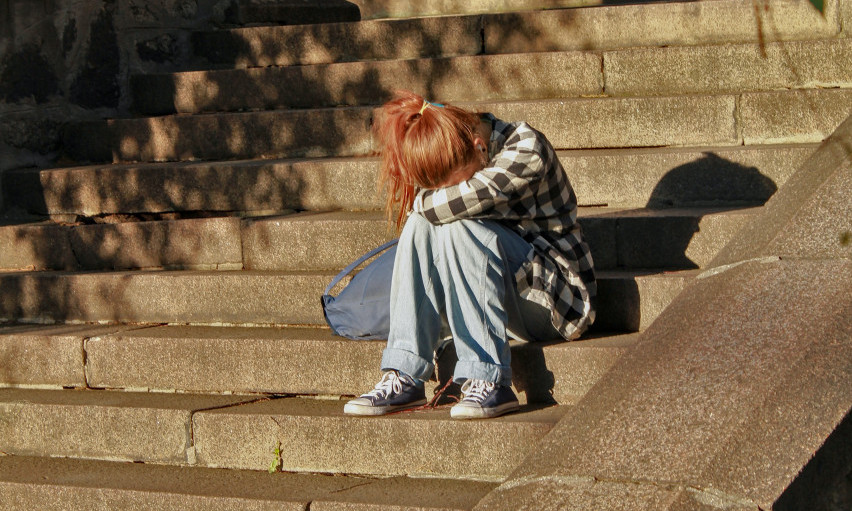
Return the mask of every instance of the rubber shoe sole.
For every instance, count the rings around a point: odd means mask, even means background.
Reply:
[[[450,414],[452,419],[475,419],[494,418],[512,412],[519,410],[520,406],[518,401],[511,401],[494,407],[482,407],[474,404],[470,404],[462,402],[455,405],[451,408]]]
[[[346,403],[344,407],[344,414],[362,416],[375,416],[384,415],[393,412],[421,406],[426,404],[428,400],[424,399],[399,405],[373,406],[368,399],[358,398]]]

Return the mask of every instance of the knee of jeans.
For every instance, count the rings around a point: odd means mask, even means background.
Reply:
[[[492,247],[493,243],[496,238],[496,233],[481,222],[476,220],[462,219],[441,226],[441,240],[447,247],[455,250],[462,246],[466,251],[477,247],[481,250],[487,247],[492,249],[497,247]]]
[[[406,221],[400,236],[400,243],[404,245],[407,244],[415,244],[425,242],[430,242],[434,232],[435,228],[430,222],[418,214],[411,214]]]

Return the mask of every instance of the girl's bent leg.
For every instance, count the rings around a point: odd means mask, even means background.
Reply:
[[[391,289],[390,330],[387,347],[384,351],[381,366],[383,370],[397,370],[422,381],[429,380],[434,370],[434,353],[441,333],[444,293],[435,265],[441,263],[435,249],[439,245],[438,238],[439,226],[434,226],[419,215],[414,214],[409,217],[400,236],[394,266]]]

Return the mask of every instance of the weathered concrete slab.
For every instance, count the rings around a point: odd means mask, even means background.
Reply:
[[[240,219],[223,217],[166,221],[131,222],[77,226],[71,229],[69,235],[74,254],[78,261],[78,268],[95,270],[110,269],[161,268],[203,269],[242,269],[242,256],[240,234]]]
[[[324,324],[319,298],[333,275],[328,273],[302,272],[172,271],[127,271],[122,272],[64,273],[0,273],[0,317],[22,321],[70,321],[150,323],[180,323],[254,325]]]
[[[223,392],[265,392],[281,394],[357,395],[370,389],[380,379],[379,366],[385,341],[353,341],[332,335],[328,329],[163,326],[89,337],[86,342],[86,366],[89,386],[102,388],[173,390],[210,393]],[[612,336],[593,336],[579,341],[541,344],[515,343],[512,348],[514,383],[521,402],[570,404],[579,400],[635,340],[635,334]],[[455,356],[450,349],[438,364],[454,365]],[[427,392],[430,396],[437,384],[429,382]],[[447,376],[450,370],[438,371]]]
[[[454,58],[357,62],[326,65],[255,68],[236,70],[204,71],[162,75],[139,75],[132,78],[135,108],[143,113],[162,114],[177,112],[193,113],[216,111],[263,110],[282,108],[314,108],[344,105],[376,105],[389,100],[396,89],[410,90],[441,102],[484,100],[527,100],[602,94],[601,56],[578,52],[467,56]]]
[[[365,418],[343,416],[343,401],[308,400],[297,398],[286,398],[227,409],[196,413],[193,418],[194,437],[199,464],[205,466],[265,470],[275,458],[274,449],[281,446],[282,470],[333,473],[400,475],[433,475],[482,479],[501,479],[514,467],[565,411],[565,407],[552,407],[518,413],[487,421],[460,421],[449,419],[449,409]],[[377,438],[395,446],[392,452],[377,447]]]
[[[174,116],[96,121],[81,123],[68,128],[65,134],[65,150],[70,157],[80,161],[104,162],[173,161],[252,158],[341,156],[364,155],[371,151],[369,128],[371,109],[353,108],[331,109],[228,113],[188,116]]]
[[[10,225],[0,226],[0,270],[69,270],[76,268],[76,261],[67,234],[67,230],[61,226],[46,223],[33,225]]]
[[[260,27],[194,33],[192,40],[195,53],[212,62],[236,67],[305,65],[360,60],[409,59],[428,57],[478,54],[482,52],[479,16],[456,16],[423,19],[385,20],[300,26]]]
[[[336,209],[380,209],[383,204],[376,189],[378,161],[372,157],[351,159],[270,160],[168,164],[161,163],[132,165],[89,166],[33,171],[8,172],[4,177],[5,186],[17,192],[9,201],[40,214],[71,214],[87,216],[117,213],[192,211],[239,211],[258,214],[289,209],[325,210]],[[760,147],[618,149],[562,151],[559,156],[568,173],[581,205],[626,208],[712,206],[752,206],[764,203],[815,149],[815,144]]]
[[[343,0],[324,0],[308,2],[297,0],[277,0],[273,2],[258,0],[241,0],[235,3],[233,18],[235,22],[241,24],[261,23],[268,24],[272,23],[290,25],[344,22],[362,20],[359,5]]]
[[[809,4],[792,0],[769,1],[766,9],[756,10],[751,3],[732,0],[706,2],[685,2],[608,6],[589,9],[573,9],[488,16],[484,19],[485,53],[502,53],[583,49],[596,50],[626,47],[688,45],[728,43],[742,41],[815,39],[832,37],[840,31],[838,16],[838,2],[826,1],[825,18]]]
[[[542,101],[460,104],[471,109],[489,111],[500,118],[509,121],[525,121],[546,135],[556,149],[573,149],[614,147],[739,145],[735,118],[736,100],[734,96],[677,96],[672,97],[614,98],[590,98]]]
[[[852,112],[852,89],[834,89],[832,90],[818,90],[752,93],[743,94],[739,107],[743,140],[745,144],[788,143],[820,142],[833,133],[838,127]]]
[[[358,5],[363,19],[398,17],[429,16],[455,14],[488,13],[575,7],[600,4],[600,0],[545,0],[541,1],[525,0],[450,0],[411,2],[400,2],[393,0],[355,0],[353,3]]]
[[[793,41],[767,44],[723,45],[692,47],[633,49],[603,53],[606,92],[611,95],[658,95],[704,93],[718,93],[783,89],[849,87],[852,82],[852,41],[844,39],[817,41]]]
[[[84,365],[84,342],[89,337],[117,332],[131,328],[126,326],[64,325],[51,326],[30,325],[0,327],[0,386],[42,386],[65,387],[86,387],[86,379]]]
[[[808,492],[816,503],[821,492],[830,493],[830,486],[797,488],[791,485],[808,462],[832,466],[840,471],[818,472],[816,484],[833,484],[832,474],[846,474],[852,466],[848,427],[840,426],[852,407],[852,346],[848,341],[852,326],[852,262],[845,260],[799,261],[767,263],[751,262],[700,280],[674,302],[665,314],[644,333],[638,345],[613,366],[606,381],[599,383],[509,479],[520,481],[552,475],[590,477],[606,481],[660,482],[695,488],[712,488],[720,495],[764,510],[772,507],[786,491]],[[481,509],[503,509],[515,483],[508,482],[505,493],[499,490],[484,501]],[[835,452],[816,454],[837,427],[841,438],[829,441]],[[623,503],[626,509],[643,509],[638,500]]]
[[[310,507],[314,511],[328,511],[332,510],[351,511],[364,511],[380,509],[395,510],[410,510],[414,511],[439,509],[444,510],[469,510],[486,494],[494,487],[494,483],[475,481],[463,481],[455,479],[409,478],[394,477],[379,480],[367,485],[354,486],[343,491],[331,493],[312,502]]]
[[[0,273],[0,319],[33,322],[71,321],[88,322],[175,323],[179,324],[256,326],[325,325],[319,298],[334,272],[208,271],[138,271],[75,273]],[[693,271],[671,273],[639,272],[600,272],[598,276],[599,313],[594,327],[599,331],[635,331],[648,325],[694,275]]]
[[[709,262],[750,216],[753,210],[687,209],[660,209],[615,210],[608,208],[578,208],[579,220],[595,261],[595,269],[602,270],[620,268],[697,268]],[[267,270],[335,269],[344,267],[361,255],[394,237],[395,231],[389,229],[383,212],[348,212],[314,213],[246,220],[242,235],[245,265],[246,269]]]
[[[270,474],[263,472],[226,470],[146,464],[67,459],[9,456],[0,458],[0,487],[4,497],[0,505],[2,509],[36,509],[66,511],[132,509],[236,511],[258,511],[276,509],[302,511],[315,499],[355,486],[370,484],[371,480],[360,478],[298,474]]]
[[[847,120],[837,130],[766,205],[764,214],[757,218],[742,231],[742,235],[725,248],[713,262],[713,266],[722,266],[760,257],[779,256],[785,259],[816,258],[852,258],[852,204],[849,199],[852,194],[852,172],[849,167],[852,156],[852,120]]]
[[[203,211],[260,213],[290,209],[376,209],[383,206],[376,191],[378,161],[373,158],[348,159],[270,160],[168,164],[164,163],[74,167],[39,171],[10,172],[4,176],[5,186],[16,190],[15,204],[43,214],[78,214],[91,217],[100,214],[187,211]]]
[[[0,389],[0,450],[8,454],[22,455],[90,458],[167,463],[188,463],[187,450],[191,445],[190,419],[194,411],[248,401],[253,398],[229,396],[203,396],[62,390],[63,391]]]

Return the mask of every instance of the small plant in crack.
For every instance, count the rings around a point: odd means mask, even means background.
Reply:
[[[268,470],[269,473],[274,473],[280,471],[283,465],[283,460],[281,450],[281,444],[279,440],[273,452],[274,458],[269,467]]]

